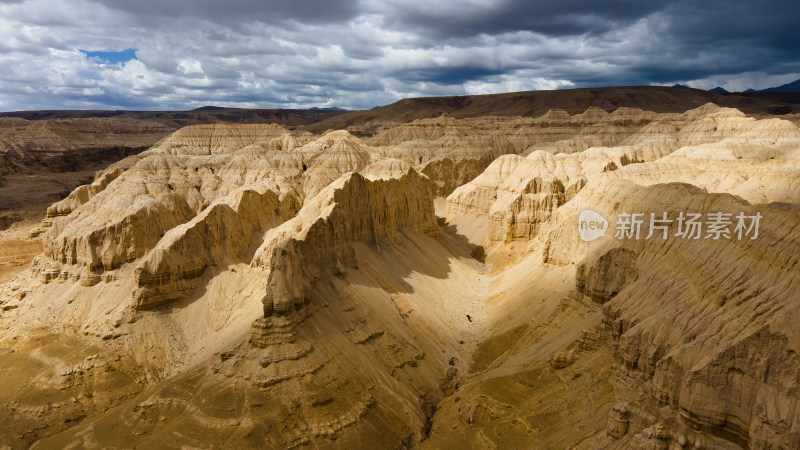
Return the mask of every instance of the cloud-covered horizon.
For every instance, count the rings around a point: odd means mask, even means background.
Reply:
[[[311,1],[209,0],[73,0],[3,0],[0,7],[0,111],[44,109],[188,109],[209,105],[268,108],[336,107],[361,109],[388,104],[405,97],[474,94],[597,86],[684,84],[706,90],[719,85],[730,91],[777,86],[800,78],[800,32],[794,22],[800,15],[800,6],[797,2],[720,0],[702,2],[674,1],[670,2],[613,0],[608,2],[551,0],[533,2],[480,0],[423,2],[412,0]]]

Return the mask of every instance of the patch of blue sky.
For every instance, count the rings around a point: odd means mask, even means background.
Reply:
[[[110,63],[114,64],[119,63],[124,63],[136,59],[136,49],[128,49],[120,51],[90,51],[81,49],[80,51],[85,54],[88,59],[96,59],[103,63]]]

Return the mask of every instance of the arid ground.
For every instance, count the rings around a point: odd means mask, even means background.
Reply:
[[[790,95],[719,95],[693,89],[641,87],[405,100],[376,110],[305,116],[294,122],[243,123],[214,116],[190,125],[149,117],[0,118],[0,447],[21,448],[714,448],[800,448],[800,260],[800,135],[797,99]],[[607,224],[586,239],[583,217]]]

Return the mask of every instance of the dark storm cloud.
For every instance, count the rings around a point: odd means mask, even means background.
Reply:
[[[717,74],[734,74],[760,70],[776,73],[800,72],[800,29],[796,22],[800,14],[800,2],[773,1],[680,1],[676,2],[619,0],[610,2],[576,1],[500,2],[490,4],[474,3],[465,7],[416,7],[400,4],[388,22],[394,26],[411,28],[432,39],[443,40],[453,45],[478,36],[499,36],[501,41],[510,42],[503,36],[524,30],[553,39],[580,37],[580,45],[602,49],[614,37],[609,34],[641,21],[650,22],[645,34],[625,37],[651,43],[643,48],[636,48],[638,58],[632,58],[627,64],[613,64],[605,71],[586,71],[576,65],[559,75],[581,85],[603,84],[607,85],[665,83],[677,80],[694,80]],[[532,66],[558,62],[570,56],[567,52],[544,59],[520,61],[520,65]],[[612,47],[601,58],[611,61],[626,48]],[[481,78],[483,74],[475,72],[475,78]]]
[[[481,34],[491,35],[519,31],[529,31],[554,36],[576,35],[585,33],[596,34],[604,32],[613,27],[622,26],[663,8],[666,3],[659,1],[627,0],[615,0],[600,2],[592,0],[566,1],[562,0],[512,1],[507,0],[498,2],[475,2],[465,6],[454,3],[435,4],[422,2],[396,2],[391,21],[398,25],[411,26],[434,38],[466,37]]]
[[[429,82],[445,85],[459,85],[468,81],[481,80],[494,75],[500,75],[506,71],[495,69],[491,69],[475,66],[458,66],[456,67],[436,67],[411,70],[397,73],[401,78],[414,81]]]
[[[777,52],[790,51],[796,59],[800,54],[800,28],[797,21],[800,16],[800,2],[768,0],[764,1],[716,1],[691,2],[685,1],[669,5],[666,10],[672,19],[670,32],[675,36],[684,37],[699,45],[711,45],[728,42],[737,42],[743,45],[759,46],[766,50]]]
[[[440,0],[433,2],[410,0],[311,1],[207,0],[73,0],[22,0],[0,3],[0,110],[61,107],[178,108],[216,104],[255,107],[290,107],[333,106],[367,108],[410,96],[451,95],[587,86],[685,83],[705,89],[720,85],[730,90],[775,86],[800,78],[800,32],[794,21],[800,16],[800,2],[766,1],[587,1]],[[136,48],[135,60],[92,59],[80,52],[121,52]]]
[[[350,19],[359,14],[357,2],[342,0],[272,0],[268,1],[260,0],[140,0],[133,1],[124,0],[98,0],[109,8],[122,10],[136,15],[170,17],[192,17],[214,21],[229,20],[255,20],[265,22],[288,21],[297,21],[303,23],[326,22],[337,22]]]
[[[761,67],[767,70],[773,67],[789,66],[796,70],[800,61],[800,28],[797,24],[797,19],[800,15],[800,2],[778,1],[739,2],[714,1],[683,4],[680,8],[676,5],[670,7],[672,21],[670,30],[673,35],[682,38],[683,48],[694,54],[701,52],[704,48],[724,54],[727,58],[735,60],[734,66],[753,69]]]

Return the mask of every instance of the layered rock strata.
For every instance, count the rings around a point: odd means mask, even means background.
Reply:
[[[366,241],[378,244],[383,238],[390,238],[400,228],[408,227],[419,233],[437,234],[437,227],[433,210],[433,199],[430,181],[410,168],[401,178],[369,180],[356,173],[343,176],[307,202],[294,218],[267,233],[264,243],[256,253],[252,265],[269,271],[266,294],[263,300],[265,316],[285,315],[305,304],[308,297],[309,287],[321,266],[340,272],[356,265],[351,242]]]

